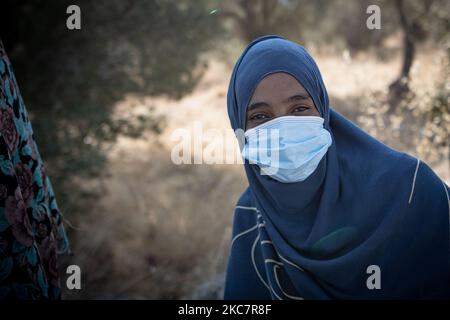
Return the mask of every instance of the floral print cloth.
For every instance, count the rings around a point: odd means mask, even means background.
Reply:
[[[69,253],[69,246],[63,225],[61,221],[62,217],[57,205],[50,181],[45,172],[44,166],[34,139],[32,128],[10,62],[0,40],[0,299],[60,299],[60,287],[57,266],[57,254]]]

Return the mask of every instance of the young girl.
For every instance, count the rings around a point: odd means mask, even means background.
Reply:
[[[231,78],[227,100],[229,116],[233,130],[245,129],[245,142],[242,149],[249,186],[239,199],[235,209],[233,231],[225,288],[225,299],[359,299],[450,298],[450,284],[449,189],[423,161],[392,149],[370,136],[330,107],[327,92],[316,64],[304,47],[277,36],[267,36],[255,40],[246,49],[235,65]]]

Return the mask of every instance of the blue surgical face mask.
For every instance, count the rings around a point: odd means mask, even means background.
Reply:
[[[243,157],[248,160],[250,164],[257,164],[261,170],[261,174],[268,175],[279,182],[288,183],[303,181],[311,175],[314,171],[332,143],[332,139],[330,133],[323,127],[324,119],[316,116],[284,116],[273,119],[245,132],[245,142],[242,152]]]

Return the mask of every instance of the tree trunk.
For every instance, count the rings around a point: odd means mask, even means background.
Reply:
[[[408,84],[410,71],[415,55],[415,46],[414,27],[408,21],[405,13],[403,0],[395,0],[395,6],[400,22],[403,34],[403,54],[401,71],[399,77],[389,85],[389,100],[390,112],[393,112],[398,104],[409,90]]]

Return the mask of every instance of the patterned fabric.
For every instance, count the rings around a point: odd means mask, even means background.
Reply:
[[[57,269],[57,254],[70,252],[68,241],[61,221],[62,217],[57,205],[50,181],[45,172],[44,166],[34,139],[32,128],[10,62],[0,40],[0,299],[60,299],[60,290],[59,277]]]

